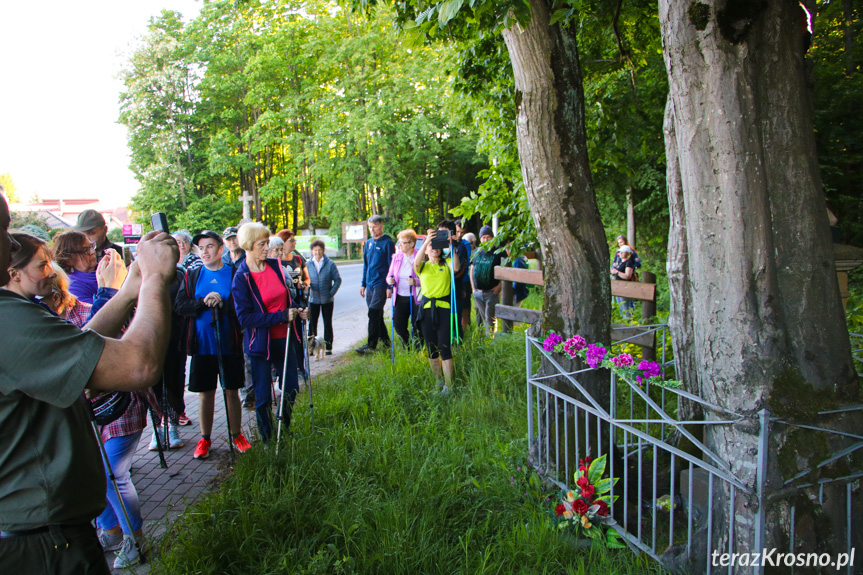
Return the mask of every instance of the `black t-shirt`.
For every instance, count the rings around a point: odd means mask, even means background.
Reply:
[[[634,262],[632,256],[623,261],[616,262],[612,265],[621,275],[619,275],[614,279],[618,279],[622,281],[635,281],[635,275]],[[632,274],[628,280],[623,280],[622,275],[626,273],[626,267],[633,268]]]

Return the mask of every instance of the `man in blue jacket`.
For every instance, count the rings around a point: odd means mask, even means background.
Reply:
[[[391,260],[395,252],[395,245],[391,237],[383,233],[383,218],[378,215],[374,215],[369,218],[368,223],[372,237],[364,243],[363,254],[363,276],[360,291],[360,296],[365,298],[369,309],[368,314],[368,343],[354,351],[362,355],[376,350],[380,340],[386,348],[390,348],[391,343],[384,319],[384,306],[391,293],[386,282],[386,278]]]

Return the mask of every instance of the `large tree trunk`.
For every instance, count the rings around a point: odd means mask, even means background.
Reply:
[[[685,240],[694,332],[691,345],[705,400],[747,415],[747,423],[731,426],[711,426],[705,432],[708,445],[731,465],[731,471],[747,485],[754,485],[758,430],[757,411],[765,407],[781,418],[842,428],[848,421],[823,419],[817,412],[855,399],[858,389],[837,282],[819,175],[804,70],[804,39],[797,2],[747,2],[727,0],[692,2],[660,0],[660,15],[674,122],[668,157],[677,156],[683,206],[678,237],[671,241],[669,256]],[[790,461],[801,470],[829,456],[830,449],[803,448],[785,426],[776,424],[770,444],[768,491],[782,486],[780,461]],[[788,501],[767,507],[768,547],[788,550]],[[752,516],[758,505],[735,506],[734,538],[740,552],[752,548]],[[822,521],[817,530],[808,531],[807,549],[823,543],[831,545],[840,534]],[[713,533],[727,535],[727,506],[722,506]],[[836,509],[837,499],[828,497],[822,512],[835,520],[845,515]],[[797,505],[798,526],[803,514],[819,514],[818,506]]]
[[[582,81],[576,38],[576,27],[563,28],[559,25],[549,25],[549,7],[545,0],[529,0],[532,14],[529,26],[525,29],[514,27],[503,32],[513,68],[516,87],[518,91],[517,134],[520,161],[527,195],[545,262],[544,330],[552,329],[565,337],[580,334],[590,342],[610,343],[610,289],[608,251],[590,174],[586,140]],[[609,377],[604,369],[579,375],[578,381],[606,408],[609,396]],[[572,386],[562,379],[552,382],[557,388],[582,400]],[[604,452],[608,444],[603,440],[603,446],[578,446],[582,457],[588,449],[595,456],[599,448]],[[576,363],[560,360],[568,372],[577,369]],[[560,478],[571,482],[573,478]]]

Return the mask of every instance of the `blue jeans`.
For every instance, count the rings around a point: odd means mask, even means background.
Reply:
[[[116,479],[117,485],[128,513],[131,525],[127,524],[121,505],[106,468],[106,475],[108,482],[107,494],[108,506],[97,519],[97,527],[107,530],[112,529],[120,525],[124,533],[131,534],[141,529],[143,524],[138,495],[135,487],[131,480],[130,471],[136,448],[142,434],[142,430],[129,435],[112,438],[105,442],[105,449]]]
[[[297,358],[293,348],[300,344],[289,331],[291,351],[288,355],[287,374],[283,374],[285,355],[286,339],[271,339],[269,347],[269,359],[251,356],[251,367],[253,384],[255,396],[255,409],[258,428],[261,437],[264,442],[269,442],[273,432],[273,416],[271,408],[272,396],[272,371],[274,367],[280,381],[287,383],[281,387],[286,395],[287,404],[283,416],[283,420],[289,427],[291,418],[291,410],[298,391]]]

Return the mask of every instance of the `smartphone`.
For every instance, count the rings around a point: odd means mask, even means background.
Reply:
[[[170,234],[168,226],[166,214],[163,212],[158,212],[151,215],[151,223],[154,230]]]
[[[431,249],[445,249],[450,247],[450,242],[449,240],[450,234],[449,230],[445,230],[437,229],[435,237],[431,242]]]

